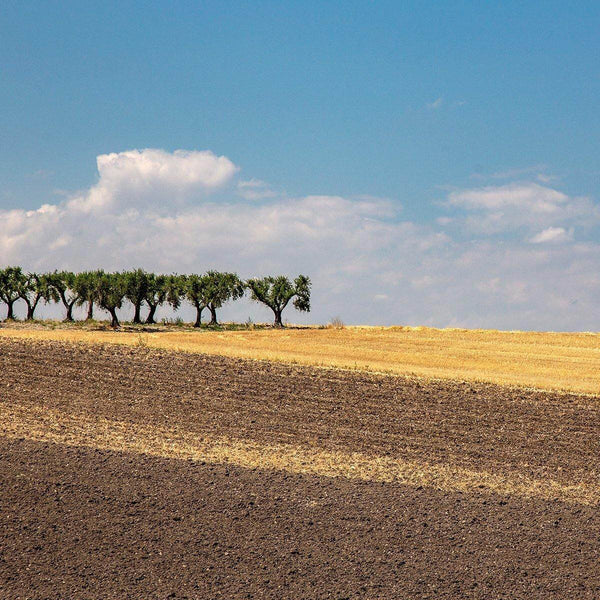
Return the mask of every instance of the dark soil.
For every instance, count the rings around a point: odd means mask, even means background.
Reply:
[[[319,598],[507,598],[600,598],[600,511],[593,507],[480,493],[460,494],[386,483],[360,482],[206,464],[0,438],[0,599],[6,599]],[[509,389],[491,385],[412,381],[406,379],[120,347],[96,347],[0,340],[0,400],[162,426],[176,423],[189,430],[259,440],[385,454],[564,481],[598,481],[600,458],[600,405],[598,399]]]
[[[271,598],[275,599],[360,598],[392,598],[571,599],[600,597],[600,520],[597,509],[484,495],[466,496],[386,484],[364,483],[194,463],[31,442],[0,440],[0,597],[8,599],[56,599]]]

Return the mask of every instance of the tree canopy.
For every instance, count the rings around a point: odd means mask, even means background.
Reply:
[[[311,282],[308,276],[300,275],[294,279],[293,283],[285,276],[281,275],[276,277],[270,276],[259,278],[249,279],[246,283],[251,292],[252,299],[264,304],[272,310],[274,314],[274,325],[277,327],[283,327],[282,317],[282,313],[292,298],[294,307],[300,311],[306,312],[310,311],[310,298]]]
[[[235,273],[211,271],[206,272],[205,279],[205,291],[207,302],[207,306],[211,314],[211,320],[208,325],[214,326],[218,325],[216,310],[222,307],[227,301],[240,299],[244,294],[244,286],[242,282]]]
[[[39,303],[62,303],[66,310],[65,321],[74,321],[73,310],[75,306],[87,305],[87,319],[93,319],[95,306],[108,312],[114,327],[120,326],[117,311],[122,308],[127,299],[134,308],[133,323],[141,323],[144,304],[148,309],[144,323],[155,324],[156,312],[161,305],[167,304],[176,311],[184,300],[196,308],[195,327],[201,327],[203,309],[209,309],[211,317],[209,326],[218,326],[217,311],[228,302],[243,298],[246,289],[250,290],[252,299],[262,303],[274,311],[274,326],[283,326],[282,313],[291,300],[298,311],[310,311],[310,278],[300,274],[292,281],[284,275],[249,279],[244,283],[236,273],[210,270],[200,275],[158,274],[147,272],[140,268],[129,271],[111,273],[100,270],[75,273],[66,270],[47,273],[27,273],[17,266],[10,266],[0,270],[0,302],[7,305],[6,319],[15,319],[14,304],[20,300],[24,301],[27,307],[27,320],[33,320]]]
[[[27,277],[23,272],[21,267],[8,267],[0,271],[0,298],[7,306],[7,312],[6,319],[10,320],[14,319],[14,304],[26,291],[27,281]]]

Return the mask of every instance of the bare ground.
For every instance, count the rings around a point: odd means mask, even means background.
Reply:
[[[596,495],[600,460],[600,406],[596,398],[511,389],[490,385],[424,381],[132,348],[96,347],[0,340],[0,404],[94,420],[117,419],[139,427],[168,427],[187,435],[231,437],[259,444],[288,444],[305,451],[358,452],[376,459],[405,458],[424,465],[446,465],[513,479],[551,480],[564,487],[587,484],[593,496],[568,504],[556,498],[481,489],[461,490],[300,474],[256,466],[247,468],[123,452],[36,441],[17,423],[3,423],[11,433],[0,439],[0,598],[600,598],[600,517]]]

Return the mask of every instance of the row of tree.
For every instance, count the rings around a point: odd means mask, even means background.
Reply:
[[[283,327],[282,313],[291,300],[297,310],[308,312],[310,308],[310,295],[311,283],[308,277],[300,275],[292,281],[284,276],[254,278],[243,281],[234,273],[209,271],[202,275],[168,275],[149,273],[141,269],[121,272],[105,272],[101,270],[76,273],[65,271],[39,274],[25,272],[19,267],[8,267],[0,270],[0,300],[7,305],[7,320],[14,320],[14,304],[22,299],[27,306],[27,320],[33,320],[39,303],[62,303],[66,310],[66,321],[73,321],[73,310],[75,306],[87,305],[87,319],[93,319],[95,306],[105,310],[111,315],[111,326],[119,327],[118,311],[127,299],[134,307],[133,323],[155,323],[155,314],[159,306],[166,304],[177,310],[185,300],[196,308],[195,328],[200,326],[203,310],[209,309],[211,317],[209,325],[217,325],[217,310],[226,303],[240,298],[249,290],[252,299],[269,307],[274,312],[274,326]],[[148,311],[143,322],[141,313],[145,306]]]

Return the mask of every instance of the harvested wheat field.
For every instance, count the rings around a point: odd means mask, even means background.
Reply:
[[[499,386],[493,383],[419,379],[120,345],[76,344],[2,337],[0,349],[0,597],[13,599],[114,598],[431,598],[600,598],[600,402],[596,396]]]
[[[0,327],[0,336],[37,340],[52,340],[68,342],[105,343],[154,347],[168,350],[214,354],[226,356],[387,373],[459,380],[480,381],[545,389],[565,390],[600,395],[600,333],[508,332],[492,330],[437,329],[421,327],[374,327],[261,329],[241,331],[182,330],[178,328],[153,327],[129,331],[111,331],[104,326],[89,328],[75,328],[53,323],[52,327]]]

